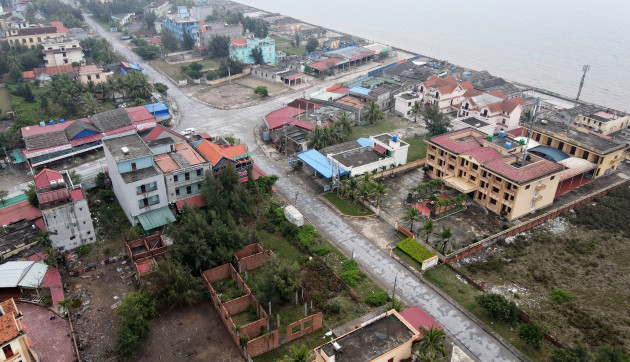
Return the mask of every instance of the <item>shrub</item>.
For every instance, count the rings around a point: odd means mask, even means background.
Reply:
[[[558,304],[562,304],[566,302],[569,302],[574,299],[574,298],[571,293],[568,292],[561,289],[553,289],[551,293],[551,297],[554,302]]]
[[[92,246],[88,244],[87,245],[83,245],[81,246],[76,249],[76,253],[78,257],[82,257],[88,255],[90,252],[92,248]]]
[[[539,325],[535,322],[532,324],[528,324],[524,323],[519,326],[518,331],[519,338],[529,344],[535,347],[538,347],[543,338],[543,336]]]
[[[551,362],[586,362],[590,360],[590,356],[587,349],[584,345],[579,344],[575,347],[566,346],[563,348],[556,348],[551,352],[550,357]]]
[[[112,202],[114,198],[114,194],[112,191],[108,190],[99,190],[98,195],[99,198],[103,201],[108,202]]]
[[[342,264],[342,271],[340,274],[340,278],[347,284],[351,286],[355,286],[362,278],[360,274],[360,270],[359,270],[357,262],[353,260],[345,260]]]
[[[331,249],[329,247],[325,246],[324,247],[318,248],[312,250],[312,253],[319,256],[324,256],[330,253],[331,251]]]
[[[376,307],[381,306],[385,304],[389,301],[389,294],[385,291],[380,291],[366,297],[365,302],[370,305]]]
[[[329,304],[326,304],[324,308],[326,312],[333,314],[338,314],[341,312],[341,308],[340,304],[336,302],[333,302]]]
[[[411,257],[417,261],[421,263],[426,260],[435,256],[436,255],[429,251],[421,245],[415,240],[411,238],[407,238],[397,244],[397,247],[406,253]]]
[[[476,302],[491,316],[498,319],[509,323],[517,321],[517,316],[519,311],[515,303],[507,301],[502,295],[496,294],[483,294],[485,295],[480,295],[475,298]]]
[[[308,250],[314,239],[318,234],[314,227],[310,225],[307,225],[299,229],[297,233],[298,242],[299,246],[302,250]]]

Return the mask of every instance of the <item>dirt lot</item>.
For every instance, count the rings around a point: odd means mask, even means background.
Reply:
[[[601,229],[588,229],[582,226],[576,226],[572,220],[580,220],[580,209],[576,215],[571,214],[552,220],[537,228],[508,239],[505,243],[463,260],[458,264],[465,267],[475,280],[485,280],[489,291],[501,294],[513,301],[563,343],[571,345],[582,343],[594,350],[602,344],[615,345],[630,349],[630,299],[630,262],[630,240],[625,222],[621,216],[612,222],[613,216],[596,221],[606,226]],[[630,198],[630,191],[625,190],[627,200],[617,204],[620,209],[625,209]],[[589,220],[595,215],[608,212],[604,207],[586,216]],[[565,296],[559,298],[557,290],[562,290]],[[590,208],[600,203],[602,199],[590,204]],[[613,215],[620,210],[612,210],[609,215]]]
[[[194,98],[218,108],[227,109],[231,109],[248,107],[262,102],[276,96],[292,91],[290,88],[279,83],[271,83],[251,76],[247,76],[231,82],[232,84],[225,83],[221,85],[212,87],[205,87],[193,95]],[[269,93],[269,97],[263,98],[253,92],[255,87],[261,85],[266,86]]]
[[[215,361],[219,362],[234,361],[244,361],[242,356],[230,338],[226,329],[209,301],[206,301],[194,307],[176,309],[159,314],[152,322],[151,331],[135,361],[179,361],[183,360],[190,361]]]

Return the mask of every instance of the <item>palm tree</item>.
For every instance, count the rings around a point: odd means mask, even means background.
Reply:
[[[338,117],[336,124],[342,129],[343,129],[347,137],[348,137],[352,134],[354,121],[349,116],[346,111],[342,111],[344,112]]]
[[[353,202],[354,200],[357,195],[360,183],[358,179],[352,176],[346,181],[345,186],[345,196],[350,197]]]
[[[442,241],[441,248],[443,256],[444,255],[449,242],[453,235],[453,234],[450,227],[442,226],[442,230],[440,234]]]
[[[378,120],[384,117],[385,113],[381,111],[379,106],[374,102],[371,102],[369,105],[367,110],[364,115],[369,124],[373,124],[374,123]]]
[[[93,80],[89,80],[86,85],[86,89],[89,93],[93,94],[96,93],[97,87],[96,89],[96,85]]]
[[[307,144],[309,148],[310,147],[316,149],[320,149],[324,147],[325,147],[325,142],[322,128],[316,126],[316,127],[313,132],[310,139]]]
[[[100,107],[98,101],[96,101],[92,95],[88,93],[84,98],[83,103],[82,101],[84,110],[87,114],[92,115],[96,113]]]
[[[379,182],[375,185],[374,190],[373,192],[377,199],[377,206],[380,206],[381,199],[386,198],[388,193],[391,189],[386,188],[384,184]]]
[[[118,78],[119,80],[120,78],[118,77],[113,77],[111,76],[107,78],[107,82],[108,88],[111,90],[112,100],[116,101],[115,100],[115,93],[120,90]]]
[[[415,116],[414,117],[414,123],[417,122],[417,118],[418,114],[421,114],[422,108],[422,106],[420,102],[417,101],[416,100],[411,108],[411,115]]]
[[[307,346],[303,344],[298,347],[294,346],[291,346],[289,355],[285,355],[281,360],[283,362],[308,362],[311,358],[311,354],[312,350],[307,347]]]
[[[396,164],[395,163],[391,163],[390,166],[391,172],[390,176],[393,177],[394,173],[394,169],[396,166]]]
[[[419,220],[420,216],[418,209],[414,207],[410,207],[403,218],[403,222],[404,221],[410,224],[410,229],[413,233],[413,224],[414,222]]]
[[[109,92],[110,91],[109,86],[106,82],[101,82],[97,84],[96,85],[96,91],[100,94],[100,98],[104,100],[106,96]]]
[[[433,220],[429,219],[427,220],[426,220],[421,230],[425,235],[426,239],[425,240],[426,243],[428,243],[429,238],[432,233],[433,233],[435,226]]]
[[[358,191],[358,195],[364,203],[365,202],[369,202],[369,201],[372,196],[372,191],[371,184],[366,182],[362,182],[359,187]],[[369,178],[369,174],[365,174],[368,175]]]
[[[447,353],[444,345],[444,341],[446,337],[445,333],[442,329],[432,326],[428,329],[423,326],[419,326],[423,336],[423,339],[419,342],[420,351],[417,355],[422,361],[429,360],[436,360],[441,357],[437,355],[440,353],[442,357],[446,357]]]

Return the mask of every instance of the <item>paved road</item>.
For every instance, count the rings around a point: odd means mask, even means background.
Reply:
[[[440,323],[444,326],[457,343],[481,361],[515,361],[519,359],[492,336],[484,331],[466,316],[382,251],[345,223],[343,219],[333,212],[314,195],[302,188],[290,177],[281,177],[276,184],[279,191],[291,198],[299,191],[300,197],[297,205],[301,212],[321,230],[330,237],[331,241],[348,253],[355,252],[355,259],[367,271],[383,285],[392,287],[397,277],[397,292],[403,299],[412,304],[417,304],[426,310]],[[169,94],[178,105],[180,122],[176,129],[180,130],[189,127],[195,127],[199,132],[218,133],[233,133],[242,138],[253,152],[257,164],[269,174],[283,175],[283,171],[268,159],[256,142],[253,130],[262,120],[263,115],[296,97],[295,93],[284,96],[259,105],[237,110],[219,110],[202,104],[190,98],[174,85],[171,81],[141,60],[138,56],[127,48],[120,40],[104,29],[87,15],[86,22],[112,43],[115,49],[125,56],[128,60],[143,65],[151,82],[161,82],[169,85]],[[326,87],[345,79],[335,79],[322,84],[318,88]],[[316,90],[312,88],[305,91],[311,93]]]

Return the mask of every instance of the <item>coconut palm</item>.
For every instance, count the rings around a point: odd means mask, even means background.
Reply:
[[[108,93],[109,95],[110,90],[108,84],[105,82],[101,82],[97,84],[96,85],[96,91],[99,95],[100,93],[100,98],[103,99],[105,98]]]
[[[427,219],[421,229],[422,233],[424,233],[425,237],[426,237],[425,242],[428,243],[430,236],[433,232],[435,228],[435,225],[432,219]]]
[[[391,189],[386,188],[384,184],[379,182],[380,183],[375,184],[373,193],[376,197],[377,202],[377,206],[379,206],[382,199],[387,197],[387,195],[390,190]]]
[[[410,111],[411,111],[411,115],[415,116],[414,117],[414,122],[417,122],[417,117],[420,113],[421,115],[422,107],[421,102],[415,101]]]
[[[371,102],[365,112],[364,116],[366,120],[370,124],[372,124],[379,120],[385,116],[385,113],[381,111],[379,106],[375,102]]]
[[[366,182],[362,182],[359,186],[358,191],[358,195],[363,202],[369,202],[372,196],[372,188],[370,183]],[[369,178],[369,176],[367,173],[366,176],[367,174]]]
[[[404,221],[410,224],[410,229],[413,233],[413,224],[414,222],[419,220],[420,216],[418,209],[414,207],[410,207],[403,218],[403,222]]]
[[[348,138],[352,133],[352,129],[354,122],[347,113],[348,112],[344,111],[343,112],[338,118],[336,124],[339,127],[344,130],[344,132]]]
[[[313,132],[310,139],[307,144],[309,148],[310,147],[316,149],[320,149],[324,147],[325,147],[325,141],[324,139],[322,127],[319,127],[317,125]]]
[[[354,201],[358,193],[359,186],[360,184],[359,180],[355,177],[351,176],[346,182],[344,186],[344,194],[346,197],[350,197],[352,201]]]
[[[284,356],[281,360],[283,362],[308,362],[311,358],[311,354],[312,350],[307,347],[307,346],[303,344],[297,347],[295,346],[290,346],[290,353]]]
[[[444,341],[446,337],[445,333],[442,329],[432,326],[428,329],[423,326],[419,326],[423,336],[421,341],[419,342],[420,352],[416,354],[421,360],[439,360],[440,357],[446,357],[447,353],[444,345]],[[438,355],[438,351],[439,353],[441,356]]]
[[[88,115],[92,115],[96,113],[99,109],[99,104],[97,100],[92,96],[93,95],[89,93],[84,96],[84,98],[82,104],[84,110]]]
[[[450,227],[442,226],[442,230],[440,234],[441,240],[441,251],[443,255],[445,255],[446,249],[450,241],[450,240],[453,236],[453,234]]]

